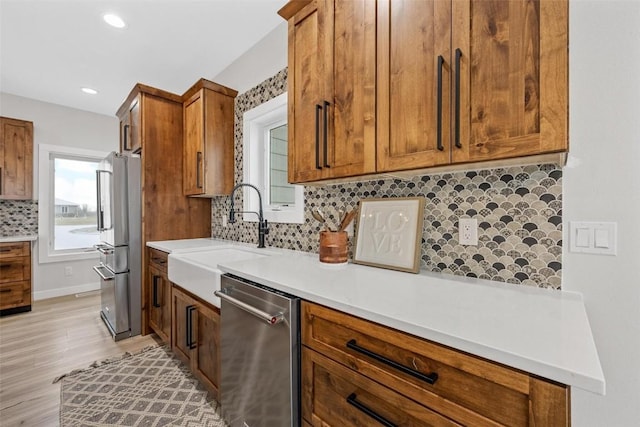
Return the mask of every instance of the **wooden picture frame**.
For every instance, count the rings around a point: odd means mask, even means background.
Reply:
[[[424,197],[410,197],[406,198],[382,198],[364,199],[360,201],[356,227],[356,235],[353,259],[354,263],[409,272],[416,273],[420,270],[420,250],[424,218],[424,209],[425,201]]]

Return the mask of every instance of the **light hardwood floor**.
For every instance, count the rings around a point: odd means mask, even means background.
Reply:
[[[99,316],[100,304],[99,291],[33,302],[32,312],[7,316],[0,318],[0,426],[59,426],[60,383],[52,384],[53,379],[74,369],[86,368],[93,362],[120,355],[127,351],[136,352],[147,346],[156,344],[157,337],[153,335],[132,337],[115,343]]]

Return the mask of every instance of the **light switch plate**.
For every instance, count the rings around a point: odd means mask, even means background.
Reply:
[[[591,222],[571,221],[569,224],[569,251],[575,253],[584,253],[610,255],[617,255],[617,223],[611,222]]]

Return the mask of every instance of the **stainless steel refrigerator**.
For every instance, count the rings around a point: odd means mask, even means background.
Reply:
[[[100,278],[101,286],[101,308],[100,315],[114,339],[118,340],[141,334],[141,213],[140,156],[127,156],[112,152],[100,163],[96,172],[97,190],[97,228],[100,233],[100,244],[95,246],[100,254],[100,264],[93,268]]]

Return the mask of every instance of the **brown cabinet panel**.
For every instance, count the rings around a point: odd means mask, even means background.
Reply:
[[[120,124],[120,151],[138,153],[142,150],[142,122],[141,110],[142,96],[138,94],[131,102],[121,119]]]
[[[322,109],[323,49],[320,39],[323,20],[323,9],[319,9],[319,3],[315,0],[295,15],[289,22],[288,85],[289,83],[288,102],[289,156],[288,177],[290,182],[304,182],[317,180],[322,177],[321,154],[321,145]]]
[[[191,357],[191,350],[190,345],[192,338],[190,324],[193,318],[193,309],[195,306],[195,301],[185,293],[174,286],[172,288],[172,326],[173,338],[172,349],[176,355],[186,363],[190,365]]]
[[[19,257],[24,257],[29,256],[30,252],[30,242],[14,242],[16,243],[8,242],[0,243],[0,259]]]
[[[378,3],[378,114],[377,171],[394,171],[446,164],[450,162],[450,82],[452,69],[450,64],[451,2],[435,0],[416,1],[412,0],[394,0]]]
[[[30,311],[32,302],[31,287],[31,246],[30,242],[2,242],[0,245],[0,315],[9,314],[25,311]]]
[[[355,1],[317,0],[299,11],[289,22],[289,127],[291,136],[289,142],[289,182],[302,182],[354,176],[375,171],[375,94],[376,90],[375,71],[375,3],[366,1]]]
[[[33,122],[0,117],[0,199],[32,199],[33,189]]]
[[[29,257],[19,257],[15,258],[4,258],[0,259],[0,283],[29,280],[30,279],[31,265]]]
[[[459,424],[425,407],[362,375],[303,346],[302,353],[302,414],[304,419],[314,425],[367,427],[381,423],[373,416],[378,416],[390,423],[400,426],[458,426]]]
[[[171,345],[171,284],[165,272],[158,269],[150,263],[148,270],[148,278],[147,282],[149,299],[146,304],[149,308],[149,325],[164,342]]]
[[[184,128],[184,147],[183,180],[184,194],[191,196],[209,197],[217,195],[225,195],[230,193],[234,184],[234,137],[233,133],[234,119],[234,99],[236,95],[236,91],[206,80],[202,79],[187,91],[185,95],[192,94],[183,102]]]
[[[327,115],[327,122],[323,131],[327,132],[326,150],[322,153],[324,172],[324,178],[336,178],[352,176],[375,172],[376,168],[375,152],[376,136],[376,50],[376,11],[375,2],[367,1],[355,1],[325,0],[325,15],[323,31],[321,35],[325,48],[322,60],[324,67],[324,80],[323,114]]]
[[[220,312],[218,308],[214,307],[174,285],[172,289],[172,308],[173,312],[172,319],[173,341],[172,349],[176,355],[188,365],[194,374],[210,392],[214,398],[218,398],[219,394],[220,362],[219,350],[220,324]]]
[[[497,0],[479,1],[453,1],[454,30],[452,41],[454,49],[460,49],[460,115],[459,126],[461,150],[454,150],[454,162],[489,160],[568,150],[568,2],[543,0],[526,2]]]
[[[197,378],[210,390],[214,390],[216,399],[218,397],[218,386],[220,383],[220,357],[219,353],[220,349],[220,314],[218,309],[199,303],[197,310],[197,319],[194,326],[194,334],[196,338],[195,347],[192,354],[192,369]]]

